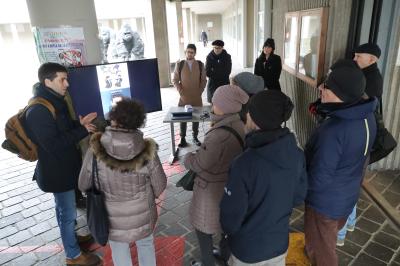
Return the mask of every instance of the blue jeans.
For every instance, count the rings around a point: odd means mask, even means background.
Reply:
[[[152,233],[150,235],[140,240],[135,241],[137,247],[138,257],[139,266],[156,266],[156,260],[154,242]],[[109,242],[112,252],[112,257],[114,266],[132,266],[132,261],[130,247],[129,243],[120,242],[109,240]]]
[[[67,258],[73,259],[79,256],[81,252],[76,236],[75,231],[75,221],[77,217],[76,205],[75,200],[75,190],[69,190],[69,191],[58,193],[53,193],[55,200],[56,217],[60,231],[62,241]]]
[[[352,212],[351,213],[347,219],[346,223],[343,227],[338,233],[338,239],[345,239],[347,231],[347,225],[354,226],[356,222],[356,206],[358,205],[355,205]]]

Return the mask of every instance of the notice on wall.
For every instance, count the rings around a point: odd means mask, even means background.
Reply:
[[[86,64],[87,60],[84,38],[83,27],[68,27],[46,28],[35,27],[33,30],[37,51],[41,63],[50,62],[54,62],[59,63],[67,67],[76,66],[81,66]]]

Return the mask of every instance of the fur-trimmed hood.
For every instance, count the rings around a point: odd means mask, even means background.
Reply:
[[[155,141],[149,138],[143,140],[143,133],[138,130],[129,130],[119,129],[111,127],[107,127],[105,133],[97,133],[93,134],[90,140],[90,145],[95,156],[106,164],[111,170],[128,171],[137,171],[147,164],[148,160],[153,160],[157,152],[158,147]]]

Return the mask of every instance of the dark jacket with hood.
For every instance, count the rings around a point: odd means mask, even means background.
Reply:
[[[155,199],[159,197],[166,187],[167,179],[164,172],[157,153],[157,145],[153,139],[144,139],[141,131],[137,130],[127,130],[110,127],[107,127],[104,133],[96,133],[91,137],[90,144],[90,148],[86,154],[80,174],[79,179],[79,189],[84,192],[91,187],[92,163],[93,155],[97,157],[98,172],[101,188],[105,196],[105,202],[109,217],[110,225],[109,239],[114,241],[130,243],[148,236],[153,232],[158,217]]]
[[[269,89],[276,90],[281,90],[279,80],[282,68],[282,64],[280,56],[279,56],[271,52],[267,60],[264,53],[262,53],[256,60],[254,70],[254,74],[263,77],[265,87]]]
[[[228,182],[225,187],[225,192],[220,205],[221,211],[220,221],[222,228],[228,235],[229,245],[234,256],[245,263],[256,263],[276,257],[285,253],[288,249],[289,229],[289,218],[294,206],[302,204],[306,195],[307,185],[307,180],[305,160],[303,152],[297,145],[295,137],[287,128],[283,128],[270,131],[255,131],[246,136],[247,150],[233,161],[230,169]]]
[[[56,119],[54,119],[50,111],[44,106],[37,104],[28,109],[24,123],[28,135],[37,146],[38,152],[38,160],[34,174],[34,178],[37,182],[39,188],[45,192],[63,192],[77,188],[78,177],[81,166],[81,154],[78,147],[79,141],[88,135],[87,130],[78,121],[72,120],[69,114],[67,105],[63,97],[51,89],[40,84],[35,90],[36,96],[44,98],[50,102],[54,107],[56,112]]]
[[[223,85],[226,85],[230,83],[229,76],[231,72],[232,66],[231,55],[226,52],[226,50],[222,50],[222,52],[218,55],[216,55],[213,50],[209,53],[206,59],[206,74],[208,78],[207,89],[207,99],[211,104],[212,97],[217,88]]]
[[[363,169],[376,135],[376,125],[375,118],[373,113],[377,103],[375,98],[348,107],[341,105],[335,108],[333,104],[321,104],[320,109],[320,113],[325,107],[326,111],[326,117],[314,131],[306,145],[305,151],[307,163],[308,179],[308,192],[306,200],[306,204],[331,219],[338,219],[347,217],[351,212],[358,199],[362,179]]]
[[[375,97],[376,97],[380,100],[382,96],[383,90],[383,80],[379,70],[376,63],[373,64],[363,69],[362,70],[366,79],[366,87],[365,92],[370,98]]]

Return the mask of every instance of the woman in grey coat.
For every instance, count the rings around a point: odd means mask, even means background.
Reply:
[[[212,99],[213,107],[213,113],[211,114],[212,126],[205,136],[204,142],[196,153],[190,153],[185,156],[184,160],[184,164],[187,169],[193,170],[196,174],[190,210],[190,220],[196,231],[200,246],[202,264],[193,260],[192,265],[215,265],[215,261],[212,250],[212,234],[222,233],[219,218],[219,204],[223,195],[224,190],[224,186],[227,181],[229,167],[233,159],[242,152],[243,148],[244,133],[244,125],[240,118],[238,113],[249,98],[245,92],[235,85],[224,85],[217,89]]]
[[[157,212],[155,198],[159,197],[166,187],[167,180],[157,153],[157,145],[153,139],[143,139],[143,133],[138,129],[143,125],[146,116],[142,105],[130,99],[123,99],[115,105],[110,113],[111,127],[107,127],[105,133],[97,133],[92,136],[90,142],[90,148],[86,154],[80,174],[79,181],[79,190],[86,191],[91,185],[92,159],[96,155],[101,188],[105,195],[110,224],[109,242],[112,250],[112,257],[115,266],[132,266],[129,244],[135,241],[138,251],[139,266],[155,266],[156,262],[153,238],[153,232],[157,219]]]

